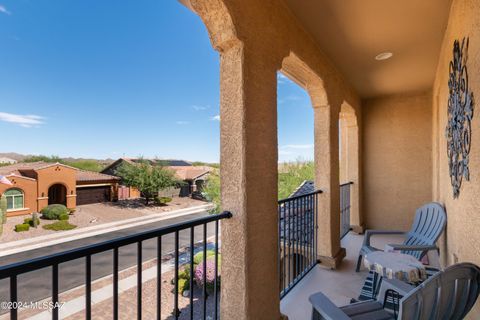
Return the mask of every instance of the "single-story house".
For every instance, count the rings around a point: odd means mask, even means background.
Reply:
[[[17,160],[6,157],[0,157],[0,164],[13,164],[17,163]]]
[[[110,175],[116,175],[119,168],[124,164],[134,165],[146,160],[150,165],[157,166],[163,166],[175,172],[175,176],[180,180],[185,182],[185,185],[178,190],[178,195],[182,197],[189,196],[196,191],[201,191],[201,190],[206,179],[211,171],[211,168],[207,166],[194,166],[189,162],[182,160],[174,160],[170,159],[166,160],[160,159],[144,159],[124,158],[120,158],[104,169],[102,173]],[[131,188],[127,188],[123,186],[120,186],[119,191],[119,198],[132,198],[140,196],[138,190]]]
[[[10,216],[28,214],[39,211],[51,204],[65,204],[69,209],[73,209],[78,205],[113,201],[117,196],[117,191],[119,178],[111,175],[77,169],[60,163],[35,162],[31,163],[18,163],[8,166],[0,167],[0,175],[6,176],[13,186],[0,184],[0,194],[7,196],[7,215]]]

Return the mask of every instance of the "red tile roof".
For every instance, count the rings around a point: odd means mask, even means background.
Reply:
[[[76,178],[77,182],[90,181],[116,181],[120,180],[120,178],[115,176],[90,171],[82,170],[78,170],[76,174]]]
[[[120,179],[118,177],[110,175],[95,172],[77,169],[63,164],[55,163],[50,163],[39,161],[41,162],[23,163],[18,163],[2,167],[0,167],[0,175],[9,175],[13,174],[19,176],[25,176],[22,172],[27,171],[34,171],[56,165],[59,165],[77,170],[76,174],[76,178],[77,182],[82,182],[87,181],[91,182],[104,181],[116,181]]]
[[[198,166],[200,167],[192,166],[169,166],[167,168],[175,172],[175,174],[178,179],[185,180],[193,180],[198,178],[204,175],[209,173],[212,169],[208,167],[204,167]]]

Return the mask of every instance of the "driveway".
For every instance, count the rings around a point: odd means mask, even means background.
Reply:
[[[207,211],[156,222],[132,228],[124,229],[99,235],[19,253],[0,258],[0,266],[42,256],[88,245],[140,232],[154,229],[208,215]],[[18,277],[18,301],[37,301],[51,296],[51,267],[23,274]],[[83,285],[85,280],[85,259],[79,259],[59,265],[59,288],[61,292]],[[92,256],[92,281],[111,274],[113,266],[113,255],[111,251]],[[137,246],[133,244],[119,249],[119,269],[122,270],[135,265],[137,256]],[[143,242],[143,262],[156,257],[156,239],[151,239]],[[162,253],[166,254],[174,251],[174,240],[173,233],[162,237]],[[8,279],[0,280],[0,301],[9,301],[9,284]],[[189,230],[185,230],[180,233],[180,247],[189,246]],[[201,241],[203,234],[203,228],[198,226],[195,230],[195,241]],[[207,237],[213,236],[215,229],[214,223],[210,223],[207,227]]]

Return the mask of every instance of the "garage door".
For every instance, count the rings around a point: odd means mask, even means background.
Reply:
[[[96,203],[106,202],[110,201],[110,186],[102,186],[100,187],[95,187],[77,188],[77,200],[76,198],[77,205],[91,204]]]

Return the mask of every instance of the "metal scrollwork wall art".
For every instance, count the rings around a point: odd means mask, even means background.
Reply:
[[[446,128],[447,150],[449,169],[449,173],[453,190],[453,197],[458,199],[463,179],[470,181],[469,160],[469,155],[471,147],[471,142],[472,132],[471,123],[474,112],[474,100],[473,93],[469,91],[468,75],[466,63],[468,56],[468,52],[469,38],[464,38],[460,43],[459,39],[454,42],[453,53],[453,59],[449,65],[449,76],[448,85],[449,89],[448,110],[448,122]]]

